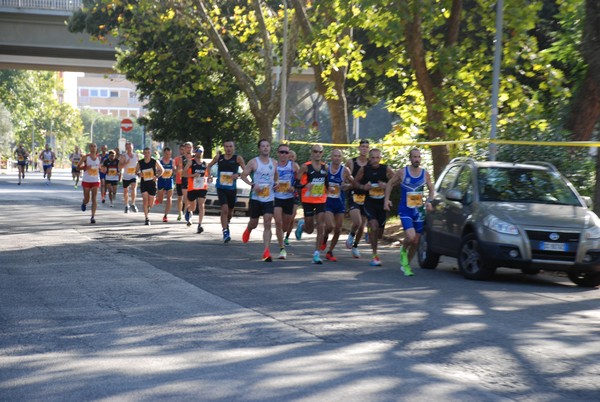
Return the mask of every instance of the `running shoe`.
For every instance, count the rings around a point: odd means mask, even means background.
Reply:
[[[300,219],[298,222],[297,227],[295,232],[295,236],[297,240],[301,240],[303,229],[304,223],[305,223],[304,219]]]
[[[114,207],[113,203],[111,201],[109,207],[112,208]]]
[[[204,231],[203,227],[199,224],[197,228],[197,233],[199,234],[203,232]]]
[[[381,261],[377,255],[375,255],[369,265],[372,266],[380,266],[382,265]]]
[[[329,261],[336,262],[337,260],[337,259],[330,250],[326,254],[326,259]]]
[[[362,258],[359,250],[357,247],[352,247],[352,257],[356,259]]]
[[[19,180],[18,185],[21,185],[21,182]]]
[[[348,236],[348,237],[345,244],[347,249],[352,249],[354,241],[355,236],[351,233]]]
[[[313,264],[323,264],[323,262],[320,257],[320,255],[318,251],[315,251],[313,255]]]
[[[128,213],[129,211],[129,206],[125,206],[124,211],[124,213]]]
[[[157,200],[156,199],[154,205],[156,205],[156,206],[160,204],[161,203]]]
[[[414,276],[414,274],[410,266],[411,265],[401,265],[401,269],[404,274],[404,276]]]
[[[400,264],[403,266],[409,266],[410,268],[410,262],[408,258],[408,251],[403,247],[401,247],[400,252]]]
[[[231,241],[230,233],[229,229],[225,229],[224,231],[223,229],[223,242],[225,243],[229,243],[227,242]]]
[[[103,204],[107,201],[103,198],[101,201]]]
[[[93,217],[91,217],[90,222],[91,224],[95,224],[96,222],[95,218]]]
[[[247,227],[243,233],[242,238],[243,243],[248,243],[250,236],[250,231]]]
[[[284,244],[287,246],[289,246],[290,242],[289,244],[289,239],[287,236],[284,240]]]
[[[264,262],[272,262],[272,258],[269,249],[265,249],[264,253],[263,254],[262,258]]]
[[[132,212],[138,213],[136,212],[138,212],[138,209],[135,204],[132,204],[131,208]]]
[[[321,245],[320,246],[320,250],[323,251],[327,248],[327,239],[324,239]]]
[[[167,215],[164,215],[162,219],[162,221],[166,223],[167,221],[168,223],[168,220]]]
[[[74,189],[77,189],[78,187],[78,186],[76,183],[74,186]]]
[[[285,249],[286,248],[281,248],[280,251],[278,258],[279,259],[285,260],[287,257],[287,253]]]
[[[81,206],[81,211],[86,211],[86,204],[82,203]]]
[[[178,215],[177,220],[177,221],[181,221],[182,217],[181,211]]]
[[[149,226],[150,224],[150,222],[148,218],[146,218],[145,221],[145,225]]]

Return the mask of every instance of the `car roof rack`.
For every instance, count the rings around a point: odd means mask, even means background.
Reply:
[[[541,161],[525,161],[520,163],[529,164],[538,165],[547,167],[551,169],[552,171],[557,172],[558,172],[558,168],[557,170],[556,166],[549,162]]]

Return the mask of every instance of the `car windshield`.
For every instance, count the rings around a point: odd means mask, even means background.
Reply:
[[[481,201],[519,202],[553,204],[582,206],[577,196],[558,173],[544,169],[508,167],[485,167],[478,170],[479,197]]]

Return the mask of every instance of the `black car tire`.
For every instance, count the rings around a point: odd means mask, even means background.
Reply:
[[[576,272],[568,272],[568,276],[570,280],[576,284],[581,287],[595,287],[600,285],[600,273],[579,272],[575,271]]]
[[[462,239],[458,256],[458,264],[461,272],[465,278],[475,280],[489,280],[494,274],[496,270],[496,267],[483,260],[480,255],[479,242],[476,235],[473,233],[467,233]]]
[[[417,252],[418,260],[419,264],[422,269],[435,269],[439,262],[440,255],[433,252],[431,249],[428,239],[428,234],[426,229],[421,235],[419,241]]]

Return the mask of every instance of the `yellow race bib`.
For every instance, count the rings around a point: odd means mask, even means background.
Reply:
[[[109,168],[107,174],[109,176],[116,176],[117,174],[117,169],[115,168]]]
[[[136,168],[134,167],[130,167],[126,169],[128,170],[126,171],[128,175],[135,175],[136,171]]]
[[[232,186],[233,184],[233,173],[231,172],[220,172],[219,181],[221,185],[228,186]]]
[[[355,194],[357,193],[353,194],[353,202],[358,205],[363,205],[366,197],[366,194]]]
[[[257,186],[256,195],[259,198],[267,198],[270,196],[270,192],[271,188],[269,185],[264,185],[266,186]]]
[[[385,192],[383,187],[380,187],[376,184],[372,184],[372,186],[369,190],[369,196],[372,198],[376,199],[380,199],[384,198]]]
[[[87,171],[90,176],[97,176],[98,174],[98,168],[96,167],[89,167]]]
[[[154,176],[154,172],[153,169],[144,169],[146,170],[142,170],[142,174],[143,180],[148,181],[153,180]]]
[[[341,189],[338,183],[329,183],[328,193],[328,197],[331,198],[340,198]]]
[[[421,192],[408,192],[406,196],[406,201],[407,207],[411,208],[415,208],[420,207],[423,205],[423,193]]]
[[[289,192],[291,187],[290,182],[291,181],[279,181],[278,192],[282,193]]]
[[[166,169],[163,171],[162,178],[166,179],[170,179],[171,178],[173,173],[172,170],[173,169]]]

